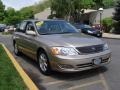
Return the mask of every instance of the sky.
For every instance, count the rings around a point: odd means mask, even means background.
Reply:
[[[32,5],[38,2],[43,1],[44,0],[1,0],[6,7],[7,9],[7,7],[11,7],[15,9],[16,10],[18,10],[22,8],[23,7]]]

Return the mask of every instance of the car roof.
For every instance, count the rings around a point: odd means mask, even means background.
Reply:
[[[4,24],[0,24],[0,27],[6,27],[6,25]]]
[[[65,20],[53,19],[49,19],[43,20],[45,19],[41,20],[43,19],[31,19],[27,20],[23,20],[25,21],[29,21],[33,22],[40,21],[65,21]]]

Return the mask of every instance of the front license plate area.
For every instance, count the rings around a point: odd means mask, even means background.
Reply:
[[[100,65],[102,60],[99,58],[95,59],[92,60],[94,61],[92,61],[94,65]]]

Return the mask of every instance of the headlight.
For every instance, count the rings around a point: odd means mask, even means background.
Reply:
[[[103,48],[104,50],[108,50],[109,49],[108,44],[104,44]]]
[[[52,47],[51,50],[54,55],[61,55],[65,56],[70,55],[78,55],[78,54],[77,50],[71,47]]]
[[[87,32],[91,34],[94,33],[92,31],[88,30]]]

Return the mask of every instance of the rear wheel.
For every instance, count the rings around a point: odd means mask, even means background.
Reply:
[[[47,54],[43,51],[41,52],[39,52],[38,59],[39,66],[41,73],[46,74],[44,75],[49,75],[51,71],[51,70],[48,58]]]
[[[100,34],[97,36],[101,38],[102,36],[102,34]]]
[[[14,47],[14,51],[15,55],[19,56],[20,54],[20,52],[18,48],[18,46],[15,42]]]

